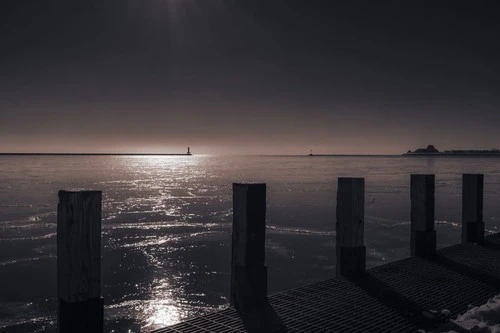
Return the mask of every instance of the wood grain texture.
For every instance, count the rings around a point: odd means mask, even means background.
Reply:
[[[265,302],[267,294],[267,269],[265,266],[265,240],[266,218],[266,184],[234,184],[233,186],[233,221],[232,244],[231,279],[231,287],[230,304],[239,309],[247,309],[257,307],[261,305]]]
[[[413,230],[418,231],[430,231],[434,230],[435,210],[435,175],[421,175],[411,174],[411,225]]]
[[[337,247],[357,247],[364,246],[364,178],[339,178],[338,181],[337,200],[336,221]]]
[[[264,265],[265,257],[266,199],[266,184],[233,184],[233,254],[232,258],[235,265],[243,266]]]
[[[435,175],[427,175],[411,174],[411,181],[410,197],[411,201],[411,222],[410,249],[411,255],[426,257],[431,257],[435,255],[436,251],[436,233],[434,228],[435,220]]]
[[[483,197],[484,175],[480,174],[463,174],[462,179],[462,242],[482,242],[484,239],[483,204]]]
[[[59,191],[59,198],[57,224],[57,270],[58,298],[67,302],[78,302],[101,297],[101,213],[102,191],[81,191],[77,192]]]

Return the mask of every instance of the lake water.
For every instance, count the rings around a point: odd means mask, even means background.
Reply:
[[[162,157],[19,156],[15,157],[1,156],[0,163],[0,332],[54,332],[56,307],[56,211],[58,190],[79,188],[103,190],[102,290],[105,301],[106,332],[146,332],[227,306],[229,295],[233,182],[267,182],[268,199],[266,253],[270,294],[331,277],[335,274],[335,205],[337,176],[365,176],[366,196],[365,240],[369,267],[409,256],[410,173],[436,173],[436,211],[438,246],[442,247],[460,242],[461,193],[461,173],[485,173],[484,217],[488,232],[495,232],[500,226],[500,158],[367,157],[196,156]]]

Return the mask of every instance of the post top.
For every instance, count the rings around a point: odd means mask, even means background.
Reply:
[[[239,187],[243,187],[247,186],[250,187],[257,187],[266,186],[266,183],[233,183],[233,187],[237,186]]]
[[[411,179],[422,179],[433,180],[435,179],[435,175],[433,174],[411,174]]]
[[[58,195],[60,199],[75,195],[80,196],[92,196],[96,195],[98,196],[102,196],[102,191],[92,190],[80,190],[76,189],[74,190],[59,190]]]
[[[338,177],[338,180],[363,180],[366,178],[360,177]]]
[[[82,188],[81,189],[75,188],[76,189],[60,190],[59,189],[59,193],[80,193],[84,192],[91,193],[102,193],[102,191],[100,190],[90,190]]]
[[[363,177],[337,177],[340,179],[366,179]]]
[[[338,180],[338,184],[339,188],[348,186],[353,187],[358,187],[363,188],[365,183],[365,178],[357,178],[343,177],[339,177]]]

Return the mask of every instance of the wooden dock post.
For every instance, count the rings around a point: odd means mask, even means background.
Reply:
[[[364,178],[338,178],[337,202],[336,215],[336,255],[337,259],[336,266],[336,274],[344,276],[354,276],[364,273],[366,269],[366,249],[364,245]]]
[[[265,265],[265,240],[266,218],[266,184],[241,184],[233,183],[233,221],[232,244],[231,281],[231,291],[230,302],[232,306],[239,310],[250,310],[254,308],[258,308],[264,304],[267,299],[267,268]]]
[[[477,243],[481,244],[484,243],[484,236],[485,226],[483,220],[483,192],[484,174],[463,174],[462,181],[462,243]]]
[[[58,325],[58,333],[86,333],[90,332],[103,333],[103,314],[104,304],[101,295],[101,211],[102,191],[81,191],[77,192],[59,191],[59,199],[57,221],[57,283],[58,305],[57,315]]]
[[[435,175],[427,175],[411,174],[411,243],[410,247],[412,256],[431,257],[436,254],[436,232],[434,228],[435,216]]]

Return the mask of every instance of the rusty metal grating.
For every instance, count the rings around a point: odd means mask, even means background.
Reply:
[[[241,315],[235,309],[230,308],[183,322],[167,328],[155,331],[155,333],[222,332],[250,332],[248,323],[257,320],[266,320],[274,325],[268,326],[267,332],[413,332],[420,328],[430,328],[442,325],[448,318],[440,312],[445,308],[454,316],[466,311],[469,304],[476,306],[484,303],[490,298],[500,293],[500,233],[487,237],[487,244],[483,246],[470,244],[453,246],[439,250],[437,258],[432,260],[412,257],[370,269],[365,276],[354,279],[335,278],[273,295],[269,297],[269,308],[260,319]]]

